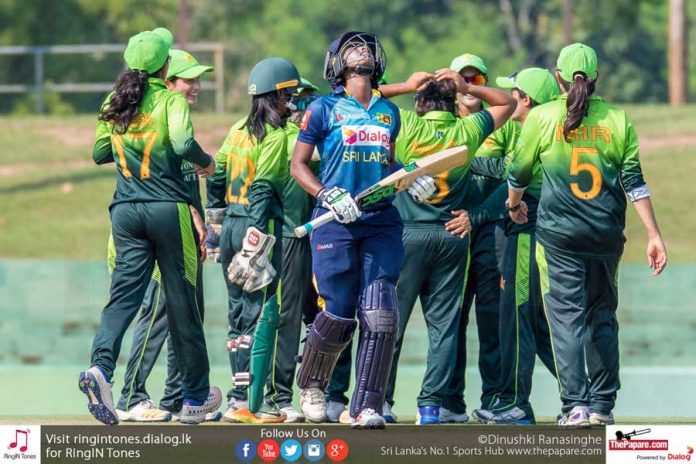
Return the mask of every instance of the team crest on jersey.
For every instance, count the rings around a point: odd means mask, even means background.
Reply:
[[[380,145],[386,148],[390,148],[390,131],[386,128],[380,126],[368,125],[361,125],[357,126],[353,125],[346,125],[341,127],[344,145],[351,146],[371,146]]]
[[[444,132],[442,131],[436,131],[436,138],[438,139],[442,139],[444,136]]]
[[[310,117],[312,112],[310,111],[312,110],[307,110],[303,116],[301,121],[300,128],[302,130],[306,130],[308,126]]]
[[[391,125],[392,119],[391,115],[389,114],[380,113],[376,113],[376,117],[378,121],[384,124]]]

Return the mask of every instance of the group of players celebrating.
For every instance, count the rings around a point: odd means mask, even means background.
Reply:
[[[79,387],[87,396],[90,413],[105,424],[178,420],[189,425],[222,419],[232,423],[345,422],[356,428],[381,428],[397,419],[392,410],[399,357],[412,308],[419,297],[428,333],[427,367],[417,401],[417,424],[460,423],[469,421],[464,400],[467,322],[474,304],[480,343],[481,407],[470,413],[480,422],[494,424],[535,424],[529,398],[536,355],[558,381],[562,406],[557,425],[569,427],[611,424],[619,379],[618,324],[618,266],[623,249],[626,197],[632,202],[648,234],[647,259],[656,276],[668,262],[639,161],[637,136],[625,113],[594,94],[598,77],[596,52],[582,43],[568,45],[559,55],[555,72],[530,67],[495,80],[500,90],[489,86],[485,61],[469,53],[455,58],[448,69],[414,73],[403,83],[386,83],[386,55],[376,35],[366,32],[346,32],[328,46],[323,73],[333,91],[322,97],[287,58],[262,59],[250,72],[247,90],[252,99],[248,115],[233,125],[217,155],[209,156],[195,140],[189,110],[196,102],[202,73],[213,70],[182,50],[171,49],[173,36],[161,27],[132,36],[124,54],[127,67],[101,108],[93,155],[96,164],[116,163],[116,189],[110,209],[112,236],[110,243],[111,291],[93,345],[90,368],[80,374]],[[218,411],[223,400],[220,390],[209,385],[209,365],[203,327],[202,263],[207,257],[221,265],[228,293],[228,350],[233,379],[224,414]],[[363,204],[354,197],[404,165],[454,146],[467,146],[466,161],[436,176],[420,175],[405,192]],[[120,402],[114,405],[111,384],[123,336],[141,308]],[[151,401],[144,383],[168,338],[168,372],[165,393],[158,407]],[[336,218],[304,238],[296,238],[292,229],[328,212]],[[348,401],[353,336],[358,331],[353,396]],[[415,109],[398,108],[389,97],[415,93]],[[207,203],[204,211],[198,177],[207,177]],[[300,389],[300,412],[292,406],[294,382]],[[303,320],[307,329],[301,356],[297,357]]]

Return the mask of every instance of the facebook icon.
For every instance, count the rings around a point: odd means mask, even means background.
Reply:
[[[237,456],[241,462],[250,462],[255,458],[256,454],[256,445],[250,440],[242,440],[237,444],[236,448],[236,452]]]

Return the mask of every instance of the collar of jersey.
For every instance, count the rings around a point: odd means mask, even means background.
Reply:
[[[451,112],[446,111],[442,111],[436,110],[438,111],[430,111],[426,113],[421,117],[422,119],[433,120],[452,121],[457,119]]]
[[[152,77],[148,77],[148,84],[153,86],[156,87],[166,88],[166,86],[164,82],[161,78],[150,76]]]
[[[337,86],[333,91],[333,93],[339,95],[343,94],[348,97],[354,100],[358,105],[362,106],[350,93],[344,86]],[[372,97],[370,102],[368,106],[368,110],[374,103],[374,102],[382,97],[382,94],[377,90],[372,88]]]

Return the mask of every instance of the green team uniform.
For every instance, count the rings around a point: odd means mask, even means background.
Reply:
[[[523,189],[531,183],[535,163],[541,163],[544,184],[539,202],[536,231],[538,241],[536,250],[544,307],[549,324],[564,414],[576,406],[588,406],[593,413],[608,414],[613,410],[619,382],[618,324],[616,317],[618,302],[618,267],[625,240],[623,233],[625,223],[626,193],[632,200],[648,196],[639,161],[637,136],[624,111],[606,103],[598,96],[590,96],[588,113],[580,127],[570,134],[570,143],[564,140],[562,126],[566,113],[566,95],[530,111],[525,123],[508,176],[509,186],[514,189]]]
[[[227,269],[235,254],[240,251],[247,228],[253,226],[262,232],[274,235],[276,240],[270,259],[275,270],[281,269],[282,248],[281,227],[283,212],[281,200],[287,167],[287,136],[283,127],[274,129],[266,123],[266,135],[261,144],[247,129],[244,118],[232,127],[216,156],[216,173],[208,182],[208,208],[227,208],[220,238],[221,265],[228,292],[228,346],[230,363],[233,375],[250,371],[250,349],[236,349],[235,342],[241,336],[252,336],[264,306],[278,302],[278,276],[264,289],[249,293],[243,292],[242,288],[228,279]],[[229,399],[247,401],[247,386],[232,386],[227,395]],[[276,313],[267,316],[277,318],[277,306]]]
[[[208,375],[209,367],[202,325],[203,308],[199,293],[200,263],[198,253],[198,238],[193,225],[189,206],[194,200],[184,177],[182,166],[185,162],[206,166],[210,160],[193,138],[188,104],[182,95],[167,90],[162,79],[150,77],[138,113],[124,134],[117,134],[109,123],[100,120],[97,128],[93,157],[97,165],[115,161],[118,170],[116,190],[110,209],[114,250],[110,300],[102,313],[100,327],[93,343],[92,364],[101,366],[107,375],[111,377],[119,353],[123,335],[136,314],[146,294],[156,262],[159,266],[166,299],[171,302],[166,308],[176,364],[180,369],[184,397],[204,402],[209,392]]]
[[[482,381],[481,403],[485,409],[491,402],[496,391],[500,367],[499,317],[500,285],[505,238],[503,218],[505,213],[504,200],[495,201],[495,190],[502,184],[502,180],[480,175],[472,175],[472,180],[469,184],[469,200],[465,208],[469,213],[472,226],[470,237],[470,260],[458,334],[456,364],[450,382],[449,393],[443,406],[454,413],[460,414],[466,412],[464,397],[467,350],[466,345],[466,334],[471,306],[475,303],[479,342],[479,370]],[[502,159],[513,150],[519,131],[519,125],[512,120],[508,120],[487,138],[474,155],[478,158]]]
[[[406,191],[397,195],[395,203],[404,223],[403,239],[405,256],[397,287],[399,302],[399,327],[386,400],[393,405],[398,361],[406,327],[417,298],[420,298],[423,312],[428,327],[429,343],[426,369],[417,406],[441,406],[446,397],[455,362],[461,304],[464,292],[468,249],[468,240],[457,237],[445,230],[444,224],[452,218],[451,211],[461,208],[467,201],[470,157],[466,164],[435,176],[437,191],[427,202],[416,203]],[[419,117],[412,111],[401,110],[402,130],[396,141],[396,158],[403,165],[452,146],[467,145],[470,153],[474,153],[493,129],[493,121],[489,112],[483,111],[461,119],[449,112],[431,111]]]
[[[282,198],[284,215],[282,230],[282,246],[283,252],[282,267],[280,271],[281,289],[280,317],[273,370],[269,379],[267,402],[276,408],[283,408],[292,405],[293,387],[301,329],[302,319],[307,326],[313,321],[317,311],[317,295],[312,283],[312,264],[309,237],[295,238],[294,229],[310,220],[315,201],[292,177],[288,169],[285,175]],[[287,138],[287,165],[289,166],[299,132],[299,126],[289,121],[286,128]]]

